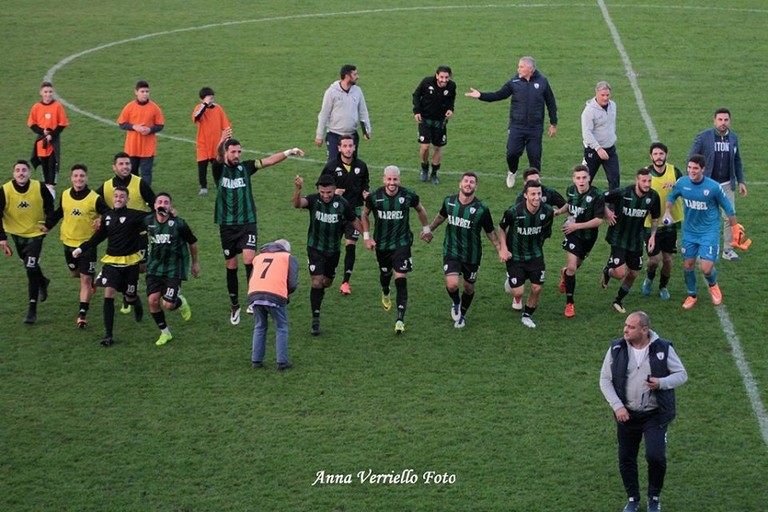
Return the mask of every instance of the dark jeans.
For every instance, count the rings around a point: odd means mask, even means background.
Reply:
[[[131,156],[130,158],[132,174],[138,176],[149,185],[151,186],[152,182],[152,172],[154,156],[148,157],[137,157]]]
[[[529,166],[537,169],[541,171],[542,145],[542,140],[543,126],[538,126],[530,128],[510,125],[508,131],[508,136],[506,157],[509,172],[517,173],[520,158],[525,150],[529,161]]]
[[[619,157],[615,145],[608,148],[602,148],[608,153],[609,159],[604,161],[599,157],[596,150],[588,147],[584,149],[584,163],[588,167],[590,175],[590,182],[593,181],[600,166],[604,167],[608,183],[608,189],[612,190],[620,188],[620,176]]]
[[[630,419],[624,423],[617,422],[618,455],[620,472],[626,492],[628,497],[640,497],[638,477],[637,457],[641,440],[645,437],[645,457],[648,464],[648,496],[659,496],[663,487],[666,470],[666,436],[668,424],[660,424],[659,415],[657,411],[643,414],[630,412]]]

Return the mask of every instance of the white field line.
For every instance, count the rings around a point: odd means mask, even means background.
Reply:
[[[766,447],[768,447],[768,414],[762,402],[756,380],[752,374],[742,348],[738,334],[736,333],[725,306],[725,304],[715,308],[719,317],[723,331],[732,349],[732,354],[745,386],[746,392],[757,420]],[[652,142],[657,140],[657,133],[648,113],[643,97],[636,79],[636,75],[632,67],[630,59],[621,41],[620,36],[611,18],[604,0],[597,0],[604,19],[610,31],[615,45],[624,63],[626,74],[635,93],[636,100]]]

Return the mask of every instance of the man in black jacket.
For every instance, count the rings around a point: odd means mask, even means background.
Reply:
[[[481,92],[473,88],[465,96],[489,102],[503,100],[511,96],[510,117],[506,155],[508,168],[507,185],[511,189],[514,185],[520,157],[525,149],[530,166],[541,170],[542,138],[544,123],[544,110],[546,105],[550,124],[547,131],[549,137],[555,137],[557,130],[557,107],[555,97],[547,78],[538,71],[533,57],[525,56],[520,59],[516,74],[496,92]]]

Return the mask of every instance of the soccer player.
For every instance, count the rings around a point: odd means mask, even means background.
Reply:
[[[74,164],[71,169],[71,186],[62,193],[59,205],[46,219],[45,225],[41,230],[50,231],[61,219],[60,237],[63,243],[65,260],[72,276],[80,281],[79,303],[76,324],[79,329],[87,328],[87,315],[92,296],[97,259],[97,251],[94,246],[77,257],[73,257],[73,250],[92,237],[98,227],[101,218],[110,208],[103,198],[88,187],[88,170],[86,164]]]
[[[136,100],[128,103],[123,109],[117,121],[120,128],[127,131],[124,151],[130,156],[131,173],[138,176],[140,171],[141,177],[148,185],[152,185],[152,171],[157,142],[157,135],[164,127],[164,116],[159,106],[149,99],[150,93],[149,82],[141,80],[136,83],[135,92]]]
[[[536,62],[533,57],[525,56],[519,60],[516,74],[497,91],[492,93],[484,93],[472,88],[465,96],[489,102],[499,101],[511,97],[506,158],[508,169],[506,183],[509,188],[514,187],[519,161],[524,149],[527,154],[530,166],[541,170],[542,144],[545,105],[548,112],[550,125],[547,130],[549,138],[554,137],[557,132],[557,107],[554,94],[547,78],[536,69]]]
[[[43,181],[55,200],[55,191],[61,159],[61,150],[60,137],[61,133],[69,124],[64,108],[54,97],[55,92],[52,83],[46,81],[41,84],[40,91],[41,101],[34,104],[31,108],[27,123],[30,128],[37,136],[32,153],[31,163],[35,168],[42,164]]]
[[[413,243],[413,234],[410,229],[409,214],[411,207],[415,210],[423,228],[420,238],[427,243],[431,242],[433,236],[429,224],[427,213],[417,194],[411,190],[400,186],[400,170],[397,166],[391,165],[384,168],[384,185],[370,194],[366,199],[362,217],[363,236],[367,249],[375,251],[380,270],[380,282],[382,289],[381,301],[385,311],[391,310],[390,286],[393,274],[395,279],[397,314],[394,333],[401,334],[405,331],[404,321],[408,300],[407,275],[412,269],[411,247]],[[369,230],[369,213],[374,213],[374,223],[375,231],[372,239]]]
[[[105,336],[100,342],[103,347],[108,347],[114,344],[114,299],[117,293],[123,293],[128,304],[132,306],[136,321],[141,321],[143,314],[143,307],[137,293],[137,287],[139,275],[139,263],[142,258],[140,251],[140,239],[145,229],[146,212],[128,208],[129,190],[123,187],[115,187],[112,196],[113,208],[103,215],[99,228],[91,238],[73,250],[72,255],[76,259],[84,252],[104,241],[108,241],[106,252],[101,260],[104,265],[98,278],[100,286],[105,287],[103,313],[105,328]]]
[[[737,134],[731,128],[731,114],[728,108],[719,108],[714,113],[713,120],[714,128],[707,129],[699,133],[696,137],[689,153],[689,160],[693,155],[700,154],[705,157],[704,176],[714,179],[720,184],[729,200],[735,208],[735,190],[743,197],[747,197],[747,187],[745,181],[739,141]],[[741,258],[733,248],[732,231],[724,225],[723,234],[723,248],[722,259],[736,261]]]
[[[610,191],[620,188],[620,167],[618,154],[616,148],[616,104],[611,98],[612,89],[609,83],[605,81],[601,81],[596,84],[594,98],[587,101],[581,116],[582,135],[584,148],[584,163],[589,169],[591,182],[593,181],[600,166],[604,167]]]
[[[522,187],[526,202],[513,204],[504,214],[499,224],[498,237],[505,245],[500,252],[500,259],[506,262],[507,276],[504,288],[513,295],[513,310],[524,310],[521,321],[528,329],[537,327],[532,317],[536,309],[545,277],[545,264],[543,250],[544,241],[551,236],[554,211],[550,205],[541,203],[542,185],[537,181],[529,181]],[[526,280],[531,282],[531,290],[523,308],[524,285]]]
[[[447,292],[452,301],[451,314],[455,328],[463,328],[466,324],[465,317],[474,297],[475,285],[482,256],[482,241],[481,234],[484,230],[499,254],[503,248],[497,235],[489,208],[475,196],[478,178],[474,172],[467,172],[462,175],[459,185],[459,193],[446,197],[443,202],[440,210],[429,227],[432,232],[447,220],[443,250],[443,267]],[[463,277],[463,294],[459,295],[459,281]]]
[[[575,303],[574,299],[576,284],[576,272],[589,255],[597,240],[599,227],[604,217],[604,202],[603,193],[590,183],[589,169],[585,165],[581,164],[575,166],[572,171],[572,183],[566,190],[567,203],[563,207],[556,211],[556,215],[567,213],[568,217],[562,228],[564,236],[562,247],[566,252],[566,267],[561,269],[561,279],[557,289],[566,295],[566,304],[564,315],[567,319],[575,316]]]
[[[721,186],[714,180],[703,175],[706,162],[705,157],[701,155],[694,155],[689,158],[687,166],[688,176],[680,178],[668,195],[666,200],[664,218],[669,219],[672,214],[674,203],[678,197],[682,197],[684,212],[682,231],[681,253],[684,259],[684,276],[688,295],[681,307],[689,310],[697,303],[697,292],[695,268],[696,258],[700,260],[700,268],[709,287],[710,296],[714,306],[722,303],[722,295],[717,280],[717,272],[715,265],[719,255],[720,225],[720,208],[726,213],[735,240],[737,239],[738,227],[734,208]]]
[[[542,203],[551,205],[556,210],[562,208],[566,203],[566,202],[562,195],[554,189],[541,184],[542,191],[541,200]],[[529,181],[536,181],[541,183],[540,175],[540,171],[533,167],[528,167],[523,173],[523,183],[527,183]],[[521,191],[516,198],[515,202],[518,203],[525,202],[525,197],[523,192]]]
[[[223,131],[227,128],[231,129],[231,124],[222,107],[214,102],[214,90],[209,87],[203,87],[199,92],[201,103],[196,106],[192,113],[193,123],[197,126],[196,145],[198,176],[200,188],[199,195],[204,196],[208,194],[207,168],[209,163],[213,164],[216,158],[218,145]]]
[[[213,166],[213,176],[217,191],[214,217],[215,223],[219,225],[221,244],[225,260],[227,288],[230,300],[230,323],[237,326],[240,322],[241,307],[239,301],[239,290],[237,274],[238,262],[237,257],[241,252],[246,275],[246,283],[250,278],[257,247],[257,229],[256,210],[251,181],[251,176],[261,169],[269,167],[285,160],[292,155],[304,156],[304,152],[298,148],[287,149],[263,159],[241,161],[242,148],[238,140],[230,138],[232,130],[226,129],[218,149],[217,159]]]
[[[54,200],[47,188],[38,181],[30,179],[31,169],[29,162],[19,159],[13,166],[13,178],[0,187],[0,247],[8,257],[13,254],[7,240],[8,233],[12,236],[18,255],[25,267],[28,280],[28,295],[29,299],[28,312],[24,320],[25,324],[34,324],[37,319],[37,304],[47,299],[50,280],[44,276],[39,262],[45,233],[40,229],[47,215],[54,210]]]
[[[318,122],[316,131],[315,144],[320,148],[325,141],[329,161],[334,161],[338,155],[339,142],[341,137],[347,135],[352,136],[357,149],[359,144],[358,124],[362,125],[363,135],[366,140],[371,139],[372,129],[366,103],[362,90],[357,84],[359,76],[356,66],[349,64],[344,64],[340,70],[340,79],[332,83],[324,93],[321,109],[318,115]]]
[[[421,168],[420,177],[420,182],[427,182],[430,162],[429,155],[430,144],[433,148],[431,182],[435,185],[439,184],[438,172],[441,165],[442,147],[447,144],[447,123],[453,114],[456,94],[456,84],[451,79],[452,71],[449,66],[438,66],[434,76],[425,77],[420,83],[412,95],[413,103],[413,113],[418,126],[420,148],[419,152]]]
[[[336,193],[343,196],[355,210],[356,216],[360,218],[362,205],[369,192],[370,185],[369,172],[366,163],[355,156],[356,148],[353,137],[348,135],[340,137],[337,158],[328,162],[322,170],[321,175],[329,175],[333,177],[336,185]],[[351,294],[350,281],[356,258],[356,246],[360,233],[352,224],[342,219],[344,232],[345,244],[344,269],[343,281],[339,291],[345,295]]]
[[[178,310],[185,321],[191,319],[191,309],[186,298],[180,294],[181,283],[187,279],[188,268],[194,278],[198,278],[200,272],[197,239],[184,219],[174,215],[171,195],[163,191],[155,197],[153,214],[144,217],[149,240],[146,285],[150,312],[161,333],[155,344],[161,346],[172,340],[172,335],[166,321],[164,310]]]
[[[648,263],[645,278],[642,285],[642,294],[649,297],[660,262],[661,266],[659,285],[659,295],[662,300],[669,300],[670,294],[667,287],[673,266],[673,256],[676,252],[677,236],[678,227],[683,218],[682,203],[678,198],[673,207],[671,213],[672,222],[657,227],[654,251],[648,251]],[[650,152],[652,164],[646,167],[651,171],[652,182],[651,186],[659,195],[661,206],[665,204],[667,196],[677,180],[682,176],[681,170],[667,162],[668,147],[660,142],[654,142],[650,147]],[[650,234],[651,228],[651,219],[647,217],[645,222],[646,240]]]
[[[316,183],[317,193],[301,197],[303,179],[297,175],[294,181],[295,187],[293,198],[294,208],[303,208],[309,211],[309,223],[307,243],[308,266],[311,278],[310,301],[312,315],[311,336],[321,335],[320,320],[320,312],[325,290],[332,285],[340,257],[340,241],[347,225],[351,227],[357,232],[362,231],[362,225],[353,208],[343,197],[337,193],[334,177],[323,173]]]
[[[622,314],[626,312],[622,301],[629,292],[642,266],[643,255],[644,225],[646,217],[650,215],[651,219],[650,232],[647,237],[646,248],[651,253],[655,247],[655,236],[661,209],[658,193],[651,188],[651,171],[645,167],[636,172],[635,184],[619,189],[609,191],[604,194],[606,206],[611,206],[611,212],[605,215],[610,225],[607,231],[606,240],[611,246],[611,253],[608,261],[601,274],[600,281],[602,289],[607,289],[611,278],[623,281],[613,303],[614,310]]]
[[[117,152],[113,158],[112,168],[115,175],[106,181],[96,191],[106,202],[110,208],[115,208],[113,202],[114,190],[120,186],[127,189],[132,200],[132,209],[141,210],[149,213],[156,197],[150,186],[145,180],[131,173],[131,161],[129,155],[124,152]],[[139,240],[140,246],[139,250],[141,257],[139,264],[139,270],[141,274],[146,271],[147,251],[148,243],[145,231]],[[131,313],[131,306],[124,295],[120,312],[125,315]]]

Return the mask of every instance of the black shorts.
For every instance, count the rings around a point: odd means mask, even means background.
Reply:
[[[431,144],[437,147],[445,146],[447,143],[447,120],[436,120],[422,119],[422,122],[418,124],[418,142],[421,144]]]
[[[139,264],[124,266],[117,266],[109,264],[105,264],[96,279],[98,287],[110,287],[130,297],[136,296],[139,276]]]
[[[258,246],[257,225],[253,224],[220,226],[220,236],[223,253],[226,260],[233,258],[240,254],[244,249],[256,251]]]
[[[476,283],[479,268],[479,264],[471,264],[463,262],[459,259],[446,256],[443,257],[443,269],[445,275],[462,275],[465,282],[472,283]]]
[[[575,255],[579,260],[584,260],[588,257],[598,238],[594,238],[590,241],[586,241],[571,234],[565,236],[565,238],[562,243],[562,248],[566,251]]]
[[[409,245],[408,247],[400,247],[394,250],[388,250],[382,251],[376,250],[377,261],[381,272],[385,274],[391,274],[393,270],[397,273],[408,274],[412,269],[412,264],[411,249]]]
[[[617,268],[625,264],[631,270],[640,271],[643,266],[643,252],[628,251],[622,248],[615,246],[611,246],[611,253],[607,265],[610,268]]]
[[[527,279],[533,284],[542,285],[545,281],[545,263],[543,258],[535,258],[525,262],[515,262],[510,259],[506,262],[506,266],[509,283],[512,288],[522,287]]]
[[[39,268],[39,261],[42,250],[42,245],[45,235],[28,238],[12,235],[13,240],[15,244],[18,257],[20,258],[27,269]]]
[[[317,276],[321,275],[332,280],[335,276],[340,256],[340,252],[328,253],[324,253],[313,248],[307,246],[308,266],[309,272],[311,276]]]
[[[356,230],[352,222],[345,220],[343,221],[344,235],[345,240],[351,240],[358,241],[360,234],[360,232]],[[361,215],[357,214],[357,218],[359,219]]]
[[[95,273],[97,262],[97,247],[92,247],[83,251],[77,259],[71,255],[75,248],[64,245],[64,253],[67,266],[70,271],[75,271],[83,275],[93,276]]]
[[[181,280],[177,278],[173,278],[150,275],[146,275],[146,294],[149,296],[158,293],[162,294],[163,300],[170,303],[175,303],[180,290]]]
[[[651,229],[647,227],[645,232],[646,250],[649,256],[655,256],[662,252],[664,253],[675,254],[677,251],[677,230],[661,231],[657,231],[655,237],[655,245],[653,251],[647,251],[647,244]]]

